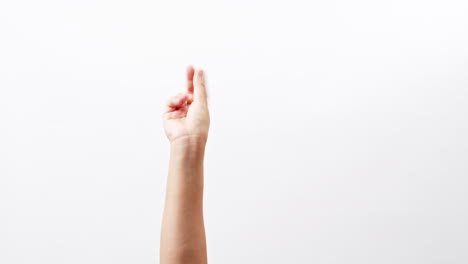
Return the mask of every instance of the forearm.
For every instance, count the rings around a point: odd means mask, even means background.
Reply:
[[[206,245],[203,214],[203,168],[205,145],[203,141],[192,139],[188,140],[185,139],[172,142],[171,147],[168,180],[167,178],[166,200],[164,212],[161,239],[161,264],[202,263],[206,263]]]

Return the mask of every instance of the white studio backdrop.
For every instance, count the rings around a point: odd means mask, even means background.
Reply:
[[[62,1],[0,1],[0,263],[94,264],[159,263],[159,238],[166,178],[169,146],[162,130],[161,111],[167,98],[185,89],[185,67],[189,64],[205,68],[207,74],[212,122],[206,156],[205,212],[209,262],[226,264],[261,263],[393,264],[468,263],[468,5],[466,1],[399,0],[395,1],[112,1],[108,0]]]

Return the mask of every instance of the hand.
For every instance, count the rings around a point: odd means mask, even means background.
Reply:
[[[179,142],[190,143],[195,142],[205,144],[207,139],[210,121],[207,100],[207,96],[204,73],[201,69],[196,71],[192,66],[188,66],[187,71],[187,91],[184,93],[180,93],[169,100],[165,111],[163,115],[163,122],[166,135],[171,143]]]

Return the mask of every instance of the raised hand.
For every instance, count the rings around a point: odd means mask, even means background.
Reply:
[[[164,112],[163,117],[164,127],[166,135],[171,143],[182,141],[189,142],[195,141],[205,144],[207,139],[210,121],[207,99],[207,95],[205,79],[205,74],[203,70],[196,70],[191,66],[187,66],[187,88],[186,92],[177,94],[168,101],[166,109]]]
[[[187,69],[187,91],[171,98],[163,115],[164,129],[171,144],[165,206],[161,232],[160,264],[207,263],[207,254],[203,212],[204,160],[205,145],[207,140],[210,121],[207,102],[204,72],[200,70],[196,70],[191,65]]]

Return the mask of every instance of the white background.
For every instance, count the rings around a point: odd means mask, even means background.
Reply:
[[[468,4],[464,1],[399,0],[395,1],[167,1],[145,0],[23,1],[3,0],[0,4],[0,264],[34,263],[147,264],[159,262],[159,237],[168,160],[168,144],[162,129],[161,110],[167,98],[184,89],[185,67],[189,64],[206,69],[209,87],[212,122],[206,156],[205,212],[210,263],[236,264],[243,263],[409,263],[468,263]]]

